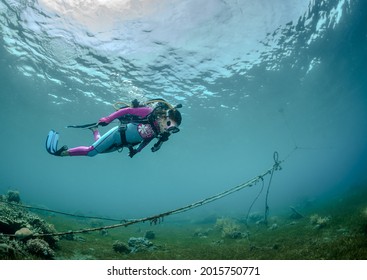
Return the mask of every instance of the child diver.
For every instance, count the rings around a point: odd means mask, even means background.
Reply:
[[[131,105],[120,108],[115,112],[107,116],[102,118],[96,123],[88,125],[76,126],[67,126],[77,128],[88,128],[92,130],[95,142],[90,146],[80,146],[72,148],[64,146],[59,149],[57,148],[58,144],[59,134],[52,129],[49,133],[46,142],[46,150],[51,154],[55,156],[94,156],[98,154],[120,151],[126,146],[129,150],[129,154],[130,158],[141,151],[155,138],[159,139],[151,149],[152,153],[159,150],[163,142],[167,141],[170,135],[179,132],[179,126],[182,120],[181,114],[177,109],[182,107],[181,103],[174,107],[162,99],[149,100],[145,105],[140,105],[138,101],[134,100]],[[101,136],[98,130],[98,126],[106,126],[116,119],[120,120],[120,125],[111,128],[108,132]],[[158,103],[155,107],[148,106],[149,103]]]

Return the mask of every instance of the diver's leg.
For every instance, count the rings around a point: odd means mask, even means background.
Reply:
[[[95,143],[90,146],[81,146],[73,148],[71,148],[61,152],[60,156],[89,156],[91,157],[97,155],[98,153],[102,153],[112,151],[111,148],[112,147],[116,144],[116,140],[115,133],[119,133],[118,130],[118,126],[117,126],[108,131],[108,132],[101,137],[97,137],[99,136],[99,132],[97,131],[93,131],[93,133],[98,139]]]
[[[100,138],[101,137],[99,132],[98,129],[97,129],[93,127],[89,129],[93,132],[94,140],[94,141],[98,141]]]
[[[100,131],[96,130],[94,132],[93,130],[94,140],[97,141],[101,138],[99,137],[101,137],[99,132]]]
[[[93,156],[97,154],[97,153],[94,152],[94,145],[90,146],[81,146],[69,149],[63,153],[61,153],[61,156]],[[99,131],[95,128],[90,128],[90,129],[93,133],[95,143],[96,142],[101,138]]]
[[[120,132],[119,131],[119,127],[117,126],[111,129],[101,137],[92,145],[94,148],[94,152],[99,153],[106,153],[114,151],[117,149],[116,147],[120,146],[121,142]]]
[[[62,152],[61,155],[62,156],[93,156],[97,154],[98,153],[92,153],[94,149],[94,147],[92,146],[78,146],[80,147],[71,148],[66,151]]]

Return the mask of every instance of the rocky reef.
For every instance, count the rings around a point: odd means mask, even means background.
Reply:
[[[220,231],[223,238],[238,239],[245,238],[246,234],[240,231],[241,228],[238,222],[230,218],[218,218],[215,225],[215,228]]]
[[[118,240],[113,243],[113,250],[116,252],[127,254],[140,252],[153,251],[158,249],[158,247],[154,245],[151,241],[144,237],[130,237],[127,245],[124,243]]]
[[[51,234],[56,232],[56,231],[53,225],[46,222],[37,215],[27,210],[22,204],[20,197],[19,192],[11,190],[5,195],[0,195],[0,259],[54,259],[54,250],[57,246],[58,238],[54,236],[47,236],[36,238],[37,234]]]
[[[314,214],[310,216],[310,222],[314,227],[314,229],[319,229],[327,227],[329,225],[331,218],[332,217],[328,216],[322,217],[317,214]]]
[[[155,239],[155,232],[151,230],[146,230],[148,231],[145,231],[144,237],[130,237],[127,242],[127,244],[119,240],[117,240],[113,243],[112,247],[115,252],[119,253],[128,254],[140,252],[150,252],[161,249],[160,247],[153,244],[151,240]]]
[[[131,252],[131,249],[123,242],[119,240],[117,240],[113,243],[112,247],[114,251],[120,253],[127,254]]]

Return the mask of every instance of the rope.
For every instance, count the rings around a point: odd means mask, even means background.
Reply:
[[[267,219],[269,212],[268,199],[270,188],[270,187],[272,180],[274,172],[274,170],[281,170],[280,163],[278,157],[279,159],[279,156],[277,152],[274,152],[273,157],[275,163],[274,166],[277,166],[271,170],[271,173],[270,178],[268,184],[266,196],[265,201],[265,207],[264,222],[266,226],[267,224]]]
[[[63,215],[75,217],[79,218],[96,219],[112,221],[116,221],[120,222],[125,220],[121,219],[118,219],[108,218],[93,216],[87,216],[74,214],[53,210],[37,207],[31,206],[15,203],[4,201],[0,201],[0,203],[2,203],[17,207],[22,208],[37,210],[48,212],[55,213]]]
[[[227,190],[212,196],[182,207],[176,209],[152,216],[138,219],[125,220],[121,223],[116,224],[112,225],[93,228],[88,228],[79,230],[63,232],[53,233],[39,233],[33,234],[33,237],[59,236],[66,235],[82,233],[104,230],[112,229],[120,227],[126,227],[134,224],[141,223],[149,221],[151,225],[163,222],[164,217],[185,212],[196,208],[215,201],[219,199],[223,198],[231,194],[239,191],[247,187],[251,187],[257,184],[261,180],[263,183],[263,179],[266,175],[271,174],[271,177],[268,185],[268,189],[267,196],[268,196],[269,189],[273,175],[274,171],[281,170],[280,163],[284,161],[278,161],[278,153],[274,152],[273,158],[274,162],[273,166],[261,174],[251,179],[246,182],[233,187]],[[15,235],[13,234],[6,235],[4,236],[15,237]],[[267,200],[266,203],[267,206]]]
[[[259,192],[251,204],[247,212],[246,219],[245,219],[247,227],[248,225],[248,221],[250,214],[251,210],[253,206],[256,202],[260,196],[263,190],[264,186],[264,180],[265,179],[261,178],[262,182],[262,184],[261,188]]]

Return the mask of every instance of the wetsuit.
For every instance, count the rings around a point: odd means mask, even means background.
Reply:
[[[152,124],[148,123],[141,123],[137,122],[131,122],[126,125],[116,126],[111,129],[101,137],[97,130],[94,131],[94,138],[95,142],[90,146],[81,146],[68,149],[69,156],[94,156],[99,153],[107,153],[115,151],[125,147],[129,147],[131,157],[142,150],[153,139],[157,136],[157,130],[159,129],[157,123]],[[104,126],[116,119],[120,119],[124,117],[135,116],[142,118],[142,119],[148,116],[153,110],[151,107],[142,107],[132,108],[128,107],[119,110],[106,117],[101,118],[99,121],[100,125]],[[139,144],[140,144],[136,149],[132,149],[132,147]]]

